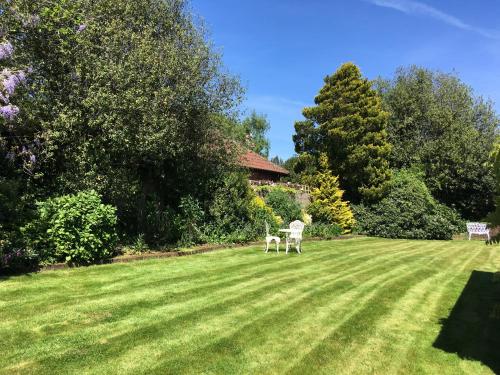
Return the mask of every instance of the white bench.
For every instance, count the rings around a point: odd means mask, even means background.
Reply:
[[[480,223],[472,222],[470,223],[466,223],[469,240],[471,240],[471,238],[472,234],[485,235],[486,235],[489,242],[490,238],[490,231],[487,227],[487,223]]]

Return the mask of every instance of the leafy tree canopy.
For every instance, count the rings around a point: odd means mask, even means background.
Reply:
[[[253,151],[267,158],[269,155],[270,146],[270,142],[267,137],[267,133],[270,128],[270,124],[265,115],[259,114],[258,115],[254,110],[250,115],[242,121],[241,125],[244,130],[245,135],[248,136],[248,140],[250,144]]]
[[[465,217],[479,219],[485,216],[493,207],[494,179],[492,169],[488,161],[494,142],[499,120],[493,109],[492,103],[474,95],[471,88],[466,85],[456,76],[413,66],[405,69],[398,69],[393,80],[387,81],[379,80],[377,86],[382,96],[385,109],[390,113],[388,131],[390,143],[394,146],[390,158],[393,168],[404,168],[416,164],[420,165],[424,172],[426,184],[434,196],[444,203],[459,210]]]
[[[298,153],[306,153],[317,157],[322,152],[327,153],[332,173],[339,176],[341,186],[346,192],[347,198],[355,202],[362,200],[373,201],[381,198],[386,188],[391,175],[387,158],[391,149],[387,139],[386,129],[388,113],[382,110],[381,100],[377,92],[373,90],[369,81],[361,75],[359,68],[351,63],[345,63],[332,75],[325,78],[325,84],[315,99],[316,106],[305,108],[303,114],[306,120],[295,123],[296,136],[294,135],[295,148]]]
[[[144,222],[147,196],[158,202],[157,207],[177,206],[181,196],[190,194],[203,200],[213,193],[213,185],[228,163],[226,149],[216,117],[230,113],[241,93],[238,81],[223,72],[219,55],[212,50],[202,25],[192,19],[184,0],[17,0],[0,3],[2,40],[11,44],[13,51],[2,60],[3,68],[8,69],[10,76],[23,72],[17,81],[19,89],[8,98],[20,110],[16,113],[10,112],[1,119],[0,168],[3,175],[26,175],[26,185],[32,189],[38,187],[40,195],[75,192],[84,189],[94,189],[118,207],[122,220],[126,216],[139,225]]]

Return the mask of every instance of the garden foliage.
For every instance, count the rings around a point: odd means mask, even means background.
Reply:
[[[491,156],[495,177],[495,210],[489,215],[488,220],[491,226],[500,226],[500,144],[499,139],[497,139],[494,150]]]
[[[448,206],[456,209],[467,219],[480,220],[493,209],[493,198],[495,190],[494,175],[488,159],[492,150],[500,120],[494,111],[493,104],[475,95],[471,88],[462,82],[457,76],[413,66],[405,69],[399,69],[392,80],[388,81],[379,80],[377,85],[383,99],[384,109],[390,113],[388,129],[389,140],[394,148],[390,156],[392,167],[398,169],[418,165],[424,170],[424,181],[435,198]]]
[[[265,197],[265,201],[268,206],[271,207],[275,214],[281,217],[281,218],[286,226],[291,222],[295,220],[302,220],[303,216],[302,211],[300,204],[296,201],[295,196],[295,191],[291,191],[281,187],[277,187],[270,190]]]
[[[0,114],[0,173],[3,178],[21,180],[21,193],[42,200],[48,197],[92,189],[96,191],[117,208],[121,230],[132,235],[149,232],[148,223],[153,220],[164,226],[168,210],[177,211],[183,197],[192,195],[204,205],[212,199],[214,181],[220,180],[233,161],[234,153],[224,139],[216,115],[229,115],[238,102],[241,92],[239,83],[222,68],[220,56],[213,50],[202,25],[193,19],[184,0],[17,0],[0,3],[0,13],[2,17],[0,44],[9,42],[13,48],[2,54],[0,66],[8,76],[8,87],[0,87],[0,101],[7,100],[18,109],[4,108]],[[166,233],[158,239],[149,234],[146,239],[156,241],[171,236]]]
[[[414,171],[404,169],[394,174],[388,194],[379,202],[370,206],[360,205],[354,207],[354,211],[357,222],[356,231],[370,235],[391,238],[426,239],[440,239],[447,240],[452,238],[453,234],[462,232],[465,228],[460,216],[453,210],[436,201],[425,184],[422,175]]]
[[[373,201],[381,198],[391,176],[388,160],[391,148],[387,138],[386,124],[389,114],[382,110],[381,98],[376,91],[372,89],[370,82],[362,76],[358,67],[351,63],[345,63],[334,74],[325,78],[325,84],[315,99],[316,106],[305,108],[303,114],[306,120],[295,123],[296,134],[293,138],[295,143],[295,148],[298,153],[306,153],[317,157],[323,152],[327,154],[332,172],[339,178],[341,188],[345,190],[347,199],[356,203],[363,199],[367,201]]]
[[[36,218],[22,229],[27,239],[27,248],[35,254],[41,263],[66,262],[73,264],[90,264],[110,258],[114,253],[117,240],[116,226],[117,222],[116,211],[114,207],[102,203],[101,198],[95,191],[87,191],[72,195],[68,195],[49,199],[43,202],[38,203]]]
[[[282,221],[264,201],[254,193],[249,184],[248,177],[245,173],[237,172],[233,172],[226,175],[221,184],[215,192],[214,200],[210,206],[207,224],[205,228],[206,240],[209,242],[243,242],[249,240],[254,240],[262,237],[265,233],[265,222],[267,222],[274,231]]]
[[[337,224],[317,223],[313,223],[310,225],[306,225],[304,229],[304,234],[303,234],[305,238],[312,238],[331,239],[335,238],[341,235],[345,231],[342,227]]]
[[[314,177],[314,187],[311,193],[311,197],[312,201],[308,208],[308,212],[312,215],[313,222],[320,222],[330,224],[337,224],[345,232],[350,231],[355,222],[354,217],[348,202],[343,200],[344,191],[340,189],[339,184],[338,177],[334,176],[330,170],[327,155],[323,153],[320,157],[320,169]]]

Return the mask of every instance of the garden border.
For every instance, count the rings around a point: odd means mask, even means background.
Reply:
[[[219,250],[252,246],[257,245],[264,245],[265,241],[256,241],[240,244],[208,244],[197,246],[190,250],[174,251],[160,252],[156,252],[134,255],[120,255],[112,258],[106,261],[96,263],[88,265],[89,266],[101,265],[105,264],[126,263],[137,261],[152,259],[157,259],[175,257],[188,256],[212,252]],[[83,266],[72,266],[66,263],[55,263],[57,264],[48,265],[40,268],[37,272],[49,271],[54,270],[75,268],[79,268]],[[341,235],[337,237],[329,239],[313,237],[302,240],[305,242],[314,241],[323,241],[350,239],[357,237],[365,237],[358,235],[354,235]]]

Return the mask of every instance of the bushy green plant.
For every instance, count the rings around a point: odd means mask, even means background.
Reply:
[[[283,224],[283,219],[268,205],[265,202],[260,196],[254,196],[250,204],[250,211],[249,222],[246,228],[247,238],[250,239],[255,239],[262,238],[265,232],[265,227],[266,221],[269,226],[271,232],[277,231],[280,225]]]
[[[169,207],[165,207],[160,204],[161,200],[154,194],[148,196],[145,205],[145,212],[144,216],[145,220],[145,225],[141,225],[144,230],[143,234],[145,242],[150,246],[155,247],[170,243],[174,243],[177,241],[178,237],[175,224],[176,212]]]
[[[175,220],[175,226],[178,233],[178,243],[182,246],[189,246],[197,244],[203,241],[204,236],[203,231],[204,220],[205,214],[198,201],[190,196],[182,197],[179,206],[179,211]]]
[[[203,26],[194,19],[187,0],[15,0],[16,3],[0,1],[0,43],[11,42],[15,52],[11,59],[0,58],[2,103],[8,99],[12,105],[8,107],[10,114],[0,115],[0,176],[18,176],[24,191],[41,199],[82,190],[95,190],[118,209],[120,228],[132,238],[141,232],[153,242],[161,242],[170,236],[169,230],[161,232],[159,238],[148,235],[150,220],[157,221],[160,226],[172,227],[167,210],[176,210],[182,196],[190,195],[205,203],[210,198],[212,181],[221,179],[232,160],[231,146],[222,135],[221,125],[216,116],[231,115],[241,93],[237,79],[222,68],[221,57],[213,48]],[[3,82],[8,82],[10,93],[17,81],[16,94],[6,96]],[[148,199],[156,200],[153,208],[145,208]],[[8,127],[4,118],[9,115]]]
[[[149,247],[145,239],[145,238],[144,234],[139,234],[131,245],[127,246],[123,249],[125,253],[129,253],[138,254],[149,251]]]
[[[20,184],[16,179],[9,179],[0,177],[0,269],[8,269],[12,271],[26,270],[36,266],[36,258],[33,253],[25,249],[22,240],[19,228],[29,217],[30,211],[27,207],[21,193]]]
[[[496,191],[495,200],[495,211],[491,213],[488,217],[489,224],[493,226],[497,226],[500,225],[500,139],[497,138],[494,151],[492,152],[491,157],[495,179],[495,193]]]
[[[304,237],[309,238],[313,237],[314,238],[331,239],[340,236],[344,231],[342,227],[337,224],[317,223],[313,223],[313,224],[305,226],[304,231]]]
[[[246,174],[239,172],[233,172],[227,174],[221,184],[215,192],[213,202],[209,209],[208,223],[205,227],[205,240],[209,242],[215,242],[219,243],[242,242],[256,239],[265,235],[265,222],[267,221],[273,230],[278,228],[280,220],[270,207],[259,197],[254,193],[249,184],[248,179]]]
[[[213,200],[209,208],[210,219],[209,220],[213,231],[221,235],[232,233],[244,227],[250,214],[249,210],[252,197],[252,193],[246,174],[239,172],[233,172],[227,174],[220,185],[215,192]]]
[[[350,231],[355,222],[353,214],[349,206],[349,202],[343,200],[344,191],[340,189],[339,184],[338,177],[333,175],[329,168],[328,158],[325,153],[320,156],[320,171],[317,172],[313,179],[314,188],[311,193],[312,202],[308,208],[308,212],[312,215],[314,221],[318,221],[330,224],[337,224],[346,232]]]
[[[37,217],[21,230],[25,235],[28,249],[36,253],[42,263],[48,263],[60,261],[65,261],[72,264],[88,264],[108,259],[113,255],[117,239],[116,228],[116,209],[110,205],[103,204],[99,195],[94,191],[85,191],[74,195],[68,195],[50,199],[43,202],[37,203]]]
[[[500,120],[492,102],[477,96],[472,89],[457,76],[416,66],[398,69],[393,79],[388,81],[379,80],[378,84],[383,100],[384,107],[390,114],[387,128],[389,139],[394,148],[389,157],[392,167],[398,169],[407,168],[415,164],[420,164],[424,173],[423,179],[433,196],[442,203],[454,208],[465,217],[475,220],[483,218],[493,207],[493,199],[495,186],[493,173],[488,162],[488,156],[492,150]]]
[[[298,191],[298,190],[291,187],[285,186],[281,186],[263,185],[259,185],[261,186],[256,186],[254,189],[258,194],[264,197],[266,197],[270,192],[274,190],[279,189],[288,193],[291,195],[295,195]]]
[[[287,191],[278,187],[273,189],[266,195],[265,200],[266,204],[271,207],[276,214],[281,217],[284,223],[287,224],[295,220],[302,220],[302,212],[300,204],[295,200],[294,195]]]
[[[420,174],[409,170],[401,170],[394,175],[388,195],[378,203],[371,206],[358,205],[353,208],[357,222],[356,231],[370,235],[391,238],[426,239],[451,239],[453,234],[461,232],[464,228],[464,223],[456,212],[444,205],[437,202],[431,195]]]

